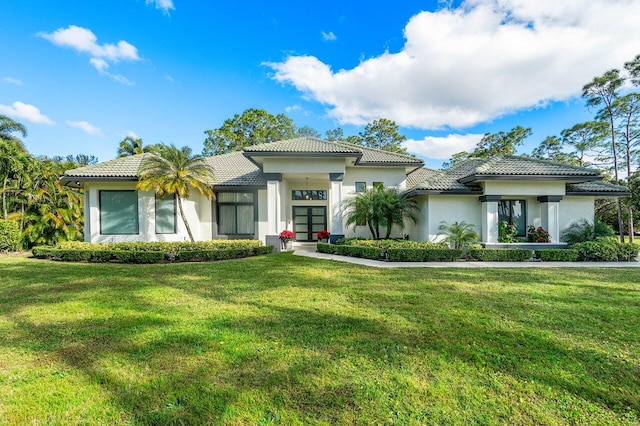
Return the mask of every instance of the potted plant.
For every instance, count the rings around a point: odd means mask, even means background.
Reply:
[[[318,241],[323,243],[327,243],[329,239],[330,235],[329,231],[325,230],[322,230],[317,233]]]
[[[545,230],[541,227],[535,228],[534,226],[530,225],[527,230],[527,237],[529,242],[542,243],[550,243],[551,241],[549,232]]]
[[[281,240],[282,249],[287,250],[291,250],[292,248],[292,243],[296,238],[296,234],[292,231],[287,230],[283,230],[279,235],[279,239]]]

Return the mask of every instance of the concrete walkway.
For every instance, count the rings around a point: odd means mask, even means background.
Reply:
[[[640,262],[544,262],[538,261],[516,262],[491,262],[469,261],[445,262],[388,262],[337,255],[321,253],[316,252],[316,243],[293,243],[294,255],[326,260],[330,260],[366,266],[382,268],[426,268],[430,267],[439,268],[557,268],[555,267],[566,268],[640,268]]]

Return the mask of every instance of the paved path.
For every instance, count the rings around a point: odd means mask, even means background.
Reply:
[[[366,266],[382,268],[396,268],[400,267],[413,268],[423,268],[427,267],[444,268],[543,268],[567,267],[571,268],[640,268],[640,262],[543,262],[539,261],[519,262],[490,262],[468,261],[446,262],[389,262],[357,258],[345,256],[321,253],[316,252],[316,243],[293,243],[294,255],[327,260],[332,260]]]

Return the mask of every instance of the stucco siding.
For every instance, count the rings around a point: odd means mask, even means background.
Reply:
[[[594,220],[594,197],[590,196],[566,196],[559,204],[559,226],[560,232],[569,226],[573,222],[584,218],[591,222]]]
[[[474,231],[480,236],[482,232],[482,206],[477,196],[434,195],[429,196],[428,207],[428,237],[424,240],[433,241],[440,241],[445,237],[438,235],[440,223],[444,221],[450,224],[465,221],[466,223],[474,225]]]
[[[263,159],[263,172],[269,173],[344,173],[345,171],[345,162],[344,158],[321,158],[315,157],[307,158],[303,157],[299,158],[269,158],[267,157]]]
[[[565,195],[565,181],[521,181],[497,180],[495,181],[488,181],[484,182],[484,195],[491,195],[514,196],[520,197],[525,196],[563,195]]]

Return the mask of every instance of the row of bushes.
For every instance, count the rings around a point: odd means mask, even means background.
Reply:
[[[19,227],[16,221],[0,219],[0,252],[11,252],[18,251],[21,246],[21,239]]]
[[[335,244],[338,245],[346,245],[368,247],[374,247],[386,250],[390,248],[422,249],[448,249],[449,245],[445,242],[420,242],[408,240],[396,240],[392,239],[384,240],[374,240],[357,237],[352,237],[350,238],[342,238],[337,240]]]
[[[506,261],[523,262],[534,258],[544,261],[561,261],[565,262],[584,261],[634,261],[638,256],[639,246],[629,243],[617,243],[613,241],[599,241],[575,244],[572,249],[541,249],[537,250],[525,249],[498,249],[470,248],[469,257],[474,260],[499,262]],[[390,248],[386,249],[354,245],[335,245],[324,243],[318,243],[317,252],[372,259],[387,259],[394,262],[454,261],[461,258],[463,254],[462,250],[456,250],[445,248]]]
[[[273,253],[273,245],[262,246],[260,241],[250,240],[238,240],[233,242],[229,240],[224,244],[207,244],[176,242],[170,243],[160,243],[150,242],[94,244],[76,242],[72,243],[60,243],[57,247],[41,246],[32,248],[33,257],[38,258],[74,262],[80,261],[101,263],[108,262],[141,263],[180,262],[224,260]]]

